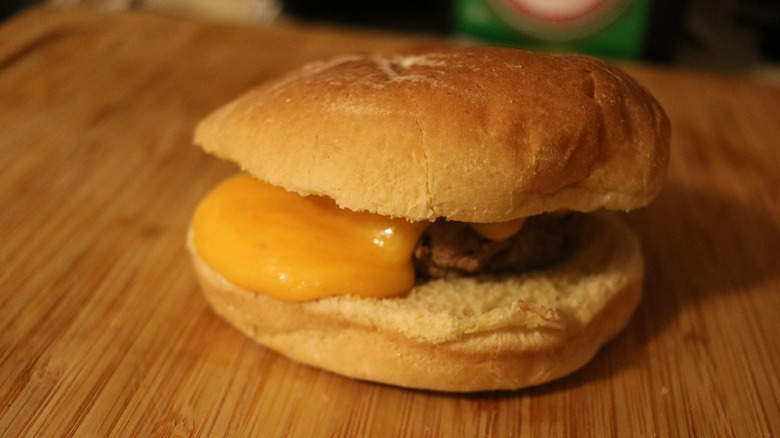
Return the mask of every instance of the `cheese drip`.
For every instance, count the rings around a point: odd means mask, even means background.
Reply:
[[[517,233],[522,227],[525,221],[525,218],[519,218],[507,222],[489,223],[470,223],[471,227],[479,234],[488,239],[495,241],[503,241],[508,239]]]
[[[376,297],[388,297],[404,294],[412,288],[416,277],[410,255],[428,222],[413,223],[404,219],[392,218],[365,212],[355,212],[339,208],[331,198],[312,196],[304,197],[264,183],[246,174],[240,174],[221,183],[197,207],[192,224],[194,246],[204,261],[235,285],[285,301],[303,301],[336,295],[352,295]]]

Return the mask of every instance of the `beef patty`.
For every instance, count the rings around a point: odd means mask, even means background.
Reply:
[[[466,223],[437,220],[422,234],[413,253],[413,257],[417,278],[423,280],[501,273],[516,273],[545,267],[561,259],[570,250],[572,243],[571,230],[572,215],[545,214],[528,218],[520,231],[505,241],[493,241],[482,236]]]

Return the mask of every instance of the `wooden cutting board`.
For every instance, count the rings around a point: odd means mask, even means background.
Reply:
[[[190,146],[193,124],[210,110],[254,84],[308,61],[349,51],[402,48],[437,43],[419,38],[283,24],[250,28],[182,21],[150,15],[42,8],[20,14],[0,27],[0,436],[401,436],[406,437],[543,436],[706,436],[767,437],[780,435],[780,164],[780,88],[746,79],[633,65],[628,70],[655,93],[671,117],[674,135],[669,185],[652,206],[628,216],[643,240],[649,268],[645,297],[629,326],[580,372],[550,384],[517,392],[458,395],[406,390],[347,379],[294,363],[252,342],[215,316],[199,293],[183,244],[188,219],[199,198],[215,183],[237,169]]]

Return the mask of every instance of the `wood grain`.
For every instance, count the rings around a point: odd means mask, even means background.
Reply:
[[[674,134],[670,182],[655,204],[628,217],[643,239],[649,271],[645,298],[629,326],[584,369],[558,382],[517,392],[455,395],[405,390],[346,379],[291,362],[251,342],[214,315],[200,294],[183,247],[184,232],[195,203],[213,184],[236,169],[190,147],[192,125],[204,114],[249,86],[308,61],[350,51],[388,49],[435,44],[429,39],[285,24],[248,28],[184,21],[150,15],[41,8],[23,13],[0,26],[0,369],[0,436],[450,436],[705,436],[768,437],[780,435],[780,115],[780,88],[740,78],[639,66],[626,67],[658,97],[672,119]]]

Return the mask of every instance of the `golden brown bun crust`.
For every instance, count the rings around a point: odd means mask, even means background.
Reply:
[[[600,347],[627,323],[640,298],[644,267],[637,239],[615,214],[603,212],[580,217],[582,242],[578,249],[563,262],[546,270],[502,278],[439,280],[417,286],[407,296],[387,299],[340,296],[302,303],[286,303],[235,286],[207,265],[190,246],[197,273],[207,298],[218,313],[245,333],[271,348],[300,362],[351,377],[401,386],[444,391],[472,391],[517,389],[546,382],[570,373],[587,363]]]
[[[646,205],[660,189],[668,158],[670,128],[666,115],[652,96],[629,76],[608,63],[586,56],[537,54],[513,49],[467,48],[412,55],[353,55],[311,64],[253,90],[210,115],[197,128],[194,141],[210,152],[234,161],[260,179],[298,193],[328,195],[343,207],[416,220],[440,217],[468,222],[495,222],[562,209],[590,211],[603,207],[624,210]]]

